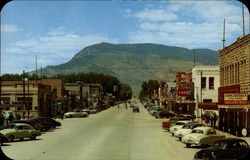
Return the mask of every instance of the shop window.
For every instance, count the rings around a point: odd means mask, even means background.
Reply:
[[[209,89],[214,89],[214,77],[209,77]]]
[[[202,89],[206,89],[206,77],[202,77],[201,80],[201,87]]]

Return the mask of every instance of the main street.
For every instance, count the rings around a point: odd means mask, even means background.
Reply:
[[[3,152],[12,159],[49,160],[128,160],[191,160],[195,152],[199,151],[199,148],[186,148],[185,145],[178,141],[177,138],[173,137],[167,132],[163,131],[161,127],[161,123],[164,119],[159,120],[149,115],[147,111],[139,103],[140,109],[140,113],[133,113],[130,108],[126,109],[123,105],[113,107],[96,114],[91,115],[87,118],[76,118],[59,120],[63,125],[59,128],[43,134],[35,140],[30,140],[18,141],[10,143],[6,143],[2,148]]]

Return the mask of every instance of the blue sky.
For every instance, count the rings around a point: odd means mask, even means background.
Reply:
[[[215,50],[221,49],[222,43],[223,19],[226,18],[226,45],[233,43],[237,38],[242,35],[242,16],[241,3],[237,1],[137,1],[55,1],[26,1],[13,1],[4,6],[1,12],[1,43],[2,65],[2,74],[7,73],[21,73],[23,70],[30,71],[35,69],[35,54],[38,58],[38,68],[42,67],[64,63],[71,59],[74,55],[86,46],[102,42],[117,43],[155,43],[173,46],[185,47],[190,49],[197,48],[207,48]],[[246,33],[249,34],[249,12],[245,7],[245,22]]]

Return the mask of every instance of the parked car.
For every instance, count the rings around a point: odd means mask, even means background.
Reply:
[[[48,130],[52,128],[56,128],[57,126],[61,126],[61,123],[49,117],[33,117],[29,119],[34,120],[39,123],[45,126],[47,129]]]
[[[38,123],[33,120],[14,120],[13,123],[23,123],[31,125],[34,129],[42,131],[46,131],[46,128],[42,126],[42,125]]]
[[[224,135],[220,135],[216,134],[216,130],[214,128],[210,127],[196,127],[191,133],[186,135],[182,137],[181,142],[187,145],[185,146],[189,148],[191,145],[196,144],[194,145],[207,146],[211,145],[217,140],[222,138],[226,138],[225,137]]]
[[[158,112],[162,111],[164,109],[156,106],[154,107],[152,107],[149,111],[150,114],[153,115]]]
[[[97,108],[95,107],[89,107],[89,114],[93,114],[98,112]]]
[[[27,124],[21,123],[17,123],[13,125],[13,128],[1,130],[0,133],[1,133],[9,139],[7,140],[11,142],[15,140],[13,139],[18,139],[23,140],[25,138],[29,138],[33,140],[37,138],[36,137],[41,135],[40,131],[36,130],[31,126]]]
[[[236,160],[241,160],[245,159],[246,160],[250,158],[250,149],[248,144],[245,140],[237,138],[222,138],[213,143],[211,147],[198,151],[194,156],[194,160],[203,159],[208,159],[227,160],[231,160],[229,159]]]
[[[134,106],[133,108],[133,112],[139,112],[139,107],[138,106]]]
[[[65,118],[81,117],[87,117],[88,115],[88,113],[80,110],[78,110],[76,111],[68,112],[64,114]]]
[[[0,142],[1,146],[4,142],[8,142],[8,139],[4,134],[0,133]]]
[[[158,118],[165,118],[174,117],[177,115],[172,111],[168,111],[170,110],[162,109],[164,110],[155,113],[155,117]]]
[[[162,128],[168,131],[169,131],[169,128],[174,125],[175,125],[177,121],[184,120],[190,120],[190,118],[188,117],[180,117],[174,116],[176,117],[169,117],[171,118],[167,121],[162,122]]]
[[[180,141],[182,137],[186,135],[191,133],[194,128],[199,127],[204,127],[206,126],[202,123],[192,122],[188,123],[186,123],[181,129],[176,131],[175,133],[174,131],[174,136],[178,138]]]
[[[175,132],[180,129],[186,124],[190,122],[194,122],[195,121],[185,120],[179,120],[181,121],[177,121],[175,125],[174,125],[169,128],[169,132],[174,136],[174,132]]]

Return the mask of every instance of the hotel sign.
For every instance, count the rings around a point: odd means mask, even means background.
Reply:
[[[240,93],[225,93],[224,96],[224,104],[239,105],[244,105],[248,104],[248,94]]]

